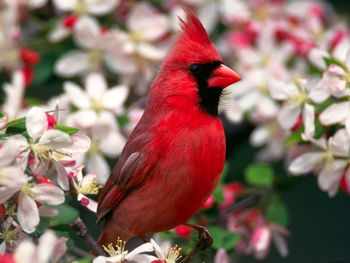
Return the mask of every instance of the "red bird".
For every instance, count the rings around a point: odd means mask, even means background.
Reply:
[[[225,156],[225,140],[223,128],[218,115],[218,108],[220,97],[224,88],[240,80],[239,76],[223,64],[223,60],[213,45],[201,23],[191,12],[187,12],[186,22],[180,19],[182,32],[163,64],[151,87],[146,108],[142,117],[125,145],[119,160],[99,197],[97,216],[97,222],[106,219],[105,224],[98,242],[102,244],[114,243],[118,237],[125,241],[134,236],[145,237],[150,234],[167,230],[186,223],[203,204],[216,186],[224,166]]]

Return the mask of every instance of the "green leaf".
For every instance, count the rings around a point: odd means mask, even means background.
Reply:
[[[321,136],[325,133],[325,130],[323,126],[319,120],[316,120],[315,123],[315,133],[314,137],[318,139],[322,137]]]
[[[222,248],[226,249],[228,251],[233,250],[235,245],[240,241],[240,235],[236,233],[233,233],[223,229],[213,226],[208,228],[209,232],[212,234],[213,240],[213,248],[217,249]]]
[[[37,86],[43,86],[50,78],[53,74],[53,68],[52,66],[55,62],[55,57],[53,56],[43,56],[41,57],[42,61],[40,63],[35,66],[34,74],[34,78],[32,84],[30,85]]]
[[[20,134],[26,131],[26,121],[25,117],[24,117],[13,120],[5,125],[7,135],[8,134]]]
[[[29,107],[38,106],[43,104],[43,102],[36,98],[32,97],[28,98],[26,98],[26,103]]]
[[[40,235],[41,234],[43,233],[48,229],[49,225],[49,219],[47,218],[41,218],[40,221],[39,225],[36,228],[36,233]]]
[[[222,187],[223,186],[219,184],[215,189],[213,193],[213,196],[216,202],[218,203],[222,203],[224,199],[223,191]]]
[[[248,166],[248,167],[245,172],[245,178],[248,183],[254,186],[271,186],[273,182],[273,172],[272,168],[268,165],[264,164],[255,164]]]
[[[0,112],[0,118],[3,118],[5,116],[3,112]]]
[[[70,135],[72,135],[78,132],[80,130],[77,128],[71,127],[60,124],[58,124],[54,126],[54,130],[55,129],[65,132]]]
[[[224,168],[222,172],[221,179],[222,180],[227,176],[229,171],[230,165],[228,162],[225,162]]]
[[[122,116],[117,116],[117,121],[119,125],[119,127],[124,128],[128,123],[129,125],[130,119],[127,115],[120,115]]]
[[[287,226],[288,222],[288,210],[283,201],[281,201],[279,197],[274,196],[271,200],[266,209],[265,214],[266,218],[270,221],[283,226]]]
[[[287,138],[285,141],[285,143],[287,146],[291,146],[299,143],[302,142],[302,135],[301,137],[302,131],[304,129],[300,128],[295,132],[293,133],[289,136]]]
[[[78,210],[66,204],[61,204],[63,205],[55,206],[59,211],[58,215],[54,217],[50,218],[49,222],[49,226],[52,227],[61,225],[65,225],[73,222],[74,220],[78,218],[79,214]]]
[[[327,66],[333,65],[331,64],[337,65],[342,68],[346,73],[347,71],[347,67],[340,61],[333,57],[324,57],[324,60]]]

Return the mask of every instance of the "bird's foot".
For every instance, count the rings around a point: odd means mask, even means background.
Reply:
[[[187,225],[197,230],[198,232],[198,236],[199,238],[196,244],[196,246],[199,250],[203,251],[205,250],[212,245],[213,241],[213,239],[211,235],[208,230],[204,227],[199,225],[193,225],[189,224]]]
[[[190,252],[180,263],[189,263],[195,254],[199,251],[203,251],[205,250],[212,245],[213,241],[213,239],[211,235],[208,230],[204,227],[200,225],[189,224],[185,224],[188,226],[198,231],[198,236],[199,238],[195,245]]]

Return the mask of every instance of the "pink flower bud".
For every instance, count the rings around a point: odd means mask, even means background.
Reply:
[[[90,202],[88,198],[84,197],[80,200],[80,204],[85,207],[87,207],[88,206]]]
[[[30,49],[26,48],[22,48],[20,51],[20,57],[23,62],[27,65],[34,65],[38,63],[40,58],[39,57],[38,53]]]
[[[215,202],[215,200],[213,196],[211,195],[210,195],[205,202],[202,207],[205,209],[208,209],[212,207]]]
[[[269,228],[265,225],[260,227],[259,227],[254,231],[252,236],[251,243],[253,248],[256,252],[260,252],[264,251],[268,249],[271,241],[271,232]]]
[[[74,15],[69,15],[65,17],[62,22],[63,26],[68,29],[72,29],[75,25],[78,19],[78,17]]]
[[[48,125],[48,130],[51,129],[53,129],[57,124],[57,122],[55,118],[51,115],[47,113],[46,112],[46,116]]]
[[[188,239],[192,231],[190,227],[183,225],[181,225],[175,228],[175,232],[177,233],[179,237],[184,239]]]

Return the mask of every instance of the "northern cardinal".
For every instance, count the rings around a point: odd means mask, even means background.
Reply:
[[[224,88],[240,80],[238,74],[226,67],[198,18],[188,10],[186,21],[180,20],[182,32],[161,67],[151,87],[148,97],[146,108],[142,117],[130,136],[114,169],[99,197],[98,203],[97,222],[105,218],[105,224],[98,241],[101,244],[114,243],[118,237],[125,241],[134,236],[145,237],[150,234],[171,229],[186,222],[202,206],[217,184],[224,166],[225,156],[225,139],[222,124],[218,115],[218,108],[220,97]]]

